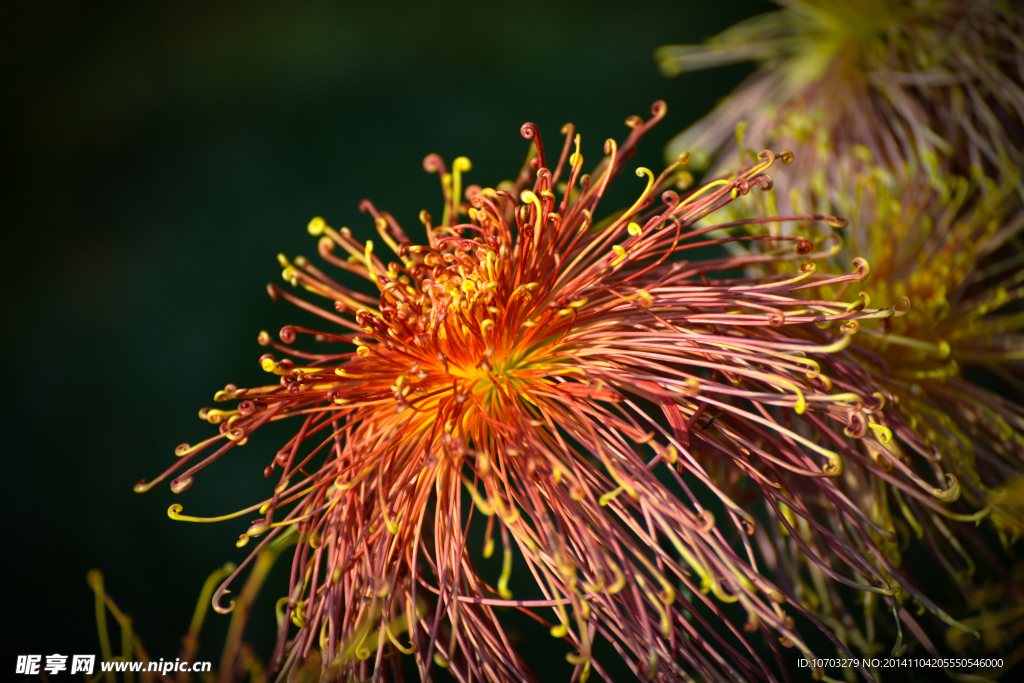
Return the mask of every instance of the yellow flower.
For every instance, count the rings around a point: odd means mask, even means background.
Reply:
[[[1002,173],[1020,166],[1024,158],[1022,66],[1024,19],[1019,7],[1009,2],[976,2],[972,0],[868,0],[860,3],[837,0],[777,0],[784,8],[749,19],[698,46],[664,46],[655,55],[667,76],[739,61],[757,60],[762,66],[711,113],[676,137],[665,150],[668,159],[690,150],[696,164],[726,147],[718,162],[734,163],[738,148],[726,146],[740,122],[747,122],[746,138],[756,146],[770,143],[799,152],[792,177],[810,181],[818,170],[827,174],[831,191],[845,192],[841,175],[857,165],[858,147],[866,147],[875,163],[899,173],[909,165],[932,178],[942,178],[950,172],[968,177],[978,168],[1002,184]],[[1019,178],[1013,179],[1019,193],[1022,189]],[[824,189],[820,177],[814,190]],[[800,181],[791,187],[808,187]]]
[[[763,196],[757,206],[733,206],[733,218],[830,215],[847,217],[850,225],[833,231],[798,221],[764,222],[743,231],[762,239],[803,237],[814,245],[813,259],[822,273],[844,272],[854,254],[871,264],[871,277],[850,285],[806,288],[808,299],[860,296],[864,305],[899,308],[904,315],[863,326],[847,352],[886,396],[890,442],[883,452],[863,442],[854,446],[864,457],[864,467],[848,467],[839,487],[877,524],[880,551],[897,568],[912,537],[920,540],[955,584],[970,586],[984,541],[973,524],[986,515],[1006,547],[1024,533],[1019,496],[1013,495],[1024,472],[1024,408],[976,381],[965,369],[980,368],[1013,383],[1024,359],[1023,261],[1017,241],[1024,219],[1020,171],[1024,130],[1024,18],[1017,3],[944,0],[850,3],[833,0],[786,0],[782,9],[742,22],[700,46],[668,46],[656,54],[667,75],[742,60],[758,60],[762,66],[712,113],[676,137],[665,150],[670,157],[685,148],[709,168],[708,177],[724,177],[749,162],[749,146],[791,149],[795,159],[780,177],[788,189]],[[866,652],[878,651],[873,624],[877,607],[866,599],[861,622],[851,620],[843,600],[826,582],[808,584],[803,595],[819,616]],[[777,258],[771,241],[758,241],[764,252],[739,241],[730,248],[736,255],[766,254],[757,275],[797,273],[792,257]],[[979,558],[997,572],[1001,561],[987,549]],[[814,570],[795,552],[791,566]],[[944,513],[924,503],[942,499]]]

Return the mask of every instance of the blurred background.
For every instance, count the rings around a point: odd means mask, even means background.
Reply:
[[[441,211],[439,179],[421,170],[425,154],[467,155],[475,165],[466,182],[490,186],[516,174],[528,149],[518,130],[526,120],[538,123],[550,149],[561,146],[560,127],[569,120],[579,127],[588,168],[599,159],[605,138],[623,139],[628,114],[647,115],[656,98],[668,101],[668,119],[642,143],[637,161],[660,171],[662,148],[669,138],[711,108],[752,70],[750,66],[723,68],[667,80],[659,74],[651,52],[665,43],[694,43],[771,6],[759,0],[710,3],[594,1],[452,4],[377,1],[365,2],[6,3],[0,13],[0,116],[8,179],[3,184],[5,273],[0,300],[7,382],[2,430],[7,477],[5,554],[15,573],[8,586],[5,668],[20,654],[99,654],[88,569],[103,569],[108,592],[135,618],[136,629],[153,659],[176,657],[203,582],[212,570],[249,552],[233,545],[249,518],[207,526],[170,521],[165,513],[172,501],[201,516],[229,513],[264,496],[271,486],[261,473],[282,441],[268,430],[202,474],[189,492],[175,497],[165,484],[142,496],[131,491],[136,480],[153,478],[174,461],[173,447],[214,434],[195,414],[229,381],[244,387],[265,382],[256,335],[309,317],[266,296],[264,283],[280,280],[276,253],[316,255],[305,225],[314,214],[367,235],[373,222],[356,208],[363,197],[392,212],[411,234],[419,234],[418,210]],[[284,592],[284,557],[256,606],[246,637],[265,658],[273,638],[273,604]],[[566,647],[538,628],[517,633],[524,656],[538,674],[564,667]],[[228,618],[210,614],[198,659],[218,661]],[[630,202],[645,184],[626,173],[604,208]]]

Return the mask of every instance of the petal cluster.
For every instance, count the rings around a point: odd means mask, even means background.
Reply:
[[[830,244],[835,251],[815,263],[822,273],[842,273],[856,254],[872,263],[872,278],[842,288],[805,289],[814,298],[859,296],[867,305],[909,307],[904,316],[864,325],[848,353],[888,401],[886,425],[894,437],[886,447],[895,459],[862,441],[854,447],[883,470],[848,468],[840,486],[877,526],[887,560],[896,568],[921,545],[942,569],[952,596],[936,614],[946,622],[945,611],[971,615],[963,622],[984,631],[984,646],[991,651],[1013,641],[1023,592],[1008,552],[1024,530],[1024,513],[1017,493],[1024,478],[1024,407],[1006,396],[1019,395],[1024,323],[1020,302],[1024,293],[1019,234],[1024,222],[1020,169],[1024,118],[1024,17],[1015,3],[915,2],[844,3],[825,1],[780,3],[784,8],[733,27],[702,46],[669,46],[658,50],[662,68],[669,74],[741,60],[757,59],[763,66],[712,113],[673,140],[667,153],[686,147],[714,164],[708,174],[723,178],[752,153],[747,145],[790,148],[797,159],[785,175],[787,189],[733,210],[736,219],[815,211],[845,216],[849,227],[832,231],[821,225],[766,222],[742,233],[762,237],[804,237],[820,251]],[[880,651],[894,634],[875,636],[876,607],[864,596],[860,608],[826,582],[806,580],[815,568],[795,549],[784,563],[805,602],[846,641],[867,653]],[[799,265],[778,255],[759,266],[759,274],[794,274]],[[958,650],[975,643],[969,628],[950,627],[946,643]],[[731,248],[736,255],[781,254],[745,242]],[[987,517],[999,544],[976,528]],[[841,519],[829,526],[840,534]],[[933,646],[924,633],[917,640]],[[1019,647],[1009,661],[1024,655]]]
[[[775,679],[778,663],[764,661],[764,641],[780,663],[784,646],[814,656],[795,619],[816,624],[844,652],[846,647],[798,600],[800,585],[775,581],[763,568],[781,561],[777,542],[799,550],[820,574],[868,593],[895,615],[911,585],[885,557],[895,538],[843,491],[848,462],[883,474],[903,461],[891,448],[891,407],[849,351],[859,329],[900,315],[897,307],[873,308],[807,292],[846,291],[869,276],[868,262],[856,259],[848,272],[822,273],[813,263],[828,255],[803,236],[721,236],[711,214],[773,185],[767,173],[777,156],[766,151],[729,178],[678,193],[673,188],[686,155],[659,175],[638,168],[645,185],[633,205],[598,219],[598,207],[609,184],[625,168],[638,140],[666,111],[656,102],[649,120],[630,116],[626,141],[607,140],[600,163],[586,175],[579,137],[568,124],[560,156],[549,159],[536,126],[523,125],[532,153],[514,183],[462,188],[469,160],[427,157],[424,167],[440,176],[445,206],[440,224],[421,212],[424,240],[418,242],[389,214],[366,202],[379,243],[315,217],[308,226],[323,261],[344,272],[341,278],[300,257],[280,259],[287,287],[269,285],[271,297],[289,301],[321,321],[260,335],[262,368],[276,381],[244,390],[230,384],[214,398],[234,407],[205,409],[199,414],[220,432],[195,446],[181,445],[177,463],[138,492],[168,479],[174,492],[185,492],[201,469],[248,441],[269,421],[291,420],[297,427],[263,472],[277,481],[267,498],[219,519],[190,517],[172,505],[171,518],[201,522],[258,514],[237,543],[256,548],[214,594],[214,609],[227,612],[226,586],[264,551],[295,542],[287,593],[278,601],[279,631],[271,667],[288,671],[318,665],[330,681],[401,676],[400,655],[410,655],[421,678],[444,666],[459,680],[533,680],[495,611],[501,606],[524,610],[563,641],[577,681],[604,672],[605,642],[645,679]],[[787,252],[687,260],[693,249],[767,240]],[[502,552],[502,570],[496,577],[477,570],[468,541],[477,525],[484,527],[483,555]],[[743,274],[773,258],[802,261],[794,273]],[[513,568],[533,577],[534,595],[515,597],[509,589]],[[793,215],[772,220],[843,224],[832,215]],[[840,533],[827,527],[821,510],[845,523]],[[746,620],[735,624],[729,604],[739,607]]]

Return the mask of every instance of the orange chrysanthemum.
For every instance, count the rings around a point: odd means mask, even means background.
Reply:
[[[199,470],[247,441],[266,422],[292,418],[299,427],[264,472],[279,479],[271,496],[227,518],[260,512],[238,544],[259,538],[257,551],[290,535],[298,540],[288,593],[279,602],[279,638],[272,664],[279,669],[319,661],[327,679],[364,680],[372,675],[401,677],[395,653],[411,653],[424,680],[434,666],[446,667],[460,680],[522,681],[534,679],[502,629],[495,606],[527,610],[567,644],[578,681],[603,670],[594,645],[604,639],[642,675],[662,680],[775,677],[745,633],[762,632],[781,663],[780,644],[811,654],[795,624],[786,592],[760,573],[751,539],[762,528],[755,516],[731,498],[736,479],[748,480],[786,524],[808,513],[789,486],[827,496],[868,544],[874,543],[860,511],[834,492],[843,458],[827,443],[805,437],[804,419],[880,445],[872,416],[879,403],[837,359],[862,320],[890,317],[894,312],[796,296],[795,290],[854,282],[868,275],[862,261],[851,274],[820,276],[810,264],[795,275],[751,279],[715,273],[746,268],[763,256],[731,257],[695,262],[680,260],[691,249],[730,241],[707,237],[717,226],[698,227],[709,214],[772,180],[764,173],[776,159],[770,151],[735,177],[679,194],[669,189],[677,163],[658,176],[641,167],[647,186],[633,205],[598,222],[594,217],[607,185],[622,171],[638,140],[665,112],[658,102],[652,119],[628,118],[632,133],[621,146],[609,139],[595,172],[587,176],[572,125],[552,171],[535,125],[522,127],[534,150],[516,183],[462,189],[469,160],[456,158],[450,174],[438,156],[427,156],[424,167],[441,175],[446,205],[439,226],[423,211],[426,242],[417,245],[391,215],[363,202],[391,256],[316,217],[308,224],[325,261],[374,285],[372,297],[340,283],[305,259],[282,260],[284,280],[335,303],[328,311],[271,284],[269,293],[321,317],[330,331],[287,325],[276,340],[262,332],[259,343],[272,348],[259,363],[281,380],[265,387],[218,391],[217,401],[240,401],[234,409],[204,409],[200,414],[221,432],[195,446],[180,446],[178,463],[139,491],[171,477],[172,490],[185,492]],[[891,580],[833,536],[819,540],[833,567],[845,566],[849,583],[894,599]],[[486,577],[475,569],[466,547],[468,528],[479,520],[486,525],[485,556],[499,536],[505,557],[500,577]],[[515,600],[507,586],[517,552],[541,596]],[[748,618],[742,629],[722,612],[723,603],[738,603]],[[337,350],[310,352],[295,348],[300,336]],[[716,524],[707,500],[720,504],[727,523]],[[812,257],[807,239],[791,238],[797,252]],[[214,596],[214,608],[226,612],[222,599],[232,575]],[[791,219],[841,222],[832,216],[798,216]],[[171,517],[193,520],[175,504]]]

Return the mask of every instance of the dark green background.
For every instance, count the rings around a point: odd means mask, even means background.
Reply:
[[[516,173],[528,147],[518,131],[524,121],[538,122],[550,148],[560,146],[559,127],[571,120],[582,134],[588,165],[598,160],[605,137],[624,138],[626,115],[647,115],[655,98],[669,102],[669,117],[641,146],[639,161],[658,170],[665,141],[709,109],[751,70],[747,66],[666,79],[659,75],[651,52],[664,43],[695,42],[770,6],[759,1],[685,3],[645,1],[450,5],[419,2],[9,3],[0,16],[3,81],[0,111],[4,144],[2,310],[5,373],[3,424],[5,563],[15,574],[5,582],[3,667],[14,666],[14,654],[99,653],[86,570],[103,568],[110,593],[136,618],[137,630],[153,657],[175,657],[205,575],[225,561],[245,557],[233,544],[247,519],[210,526],[171,522],[166,507],[180,501],[188,514],[211,515],[232,511],[263,496],[270,486],[260,474],[281,441],[263,435],[200,475],[191,491],[176,498],[165,485],[142,497],[131,486],[174,462],[173,447],[214,433],[195,414],[227,381],[245,386],[264,382],[256,333],[309,319],[286,305],[270,303],[263,285],[280,277],[274,255],[316,252],[304,225],[314,214],[369,235],[373,223],[356,209],[360,199],[370,197],[417,235],[419,209],[441,214],[438,179],[421,171],[425,154],[468,155],[475,164],[466,181],[490,186]],[[523,652],[539,674],[564,666],[565,648],[538,629],[522,633]],[[248,632],[264,650],[271,640],[274,601],[285,589],[273,577]],[[217,660],[226,617],[211,616],[200,658]],[[619,180],[612,204],[635,197],[643,182],[628,175]]]

